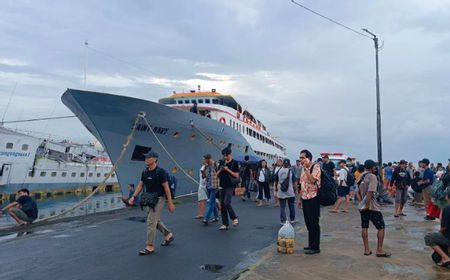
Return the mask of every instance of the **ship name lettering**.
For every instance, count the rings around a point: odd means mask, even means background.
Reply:
[[[149,134],[150,130],[151,129],[152,129],[154,133],[164,135],[166,135],[169,129],[167,128],[153,126],[150,128],[145,124],[138,124],[136,127],[136,129],[137,131],[148,132]]]

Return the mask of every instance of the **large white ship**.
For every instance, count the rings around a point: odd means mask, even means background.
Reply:
[[[286,148],[282,143],[270,135],[265,125],[251,113],[243,108],[232,96],[222,94],[213,89],[207,92],[201,91],[191,91],[187,93],[179,93],[175,92],[170,96],[160,99],[159,103],[135,98],[96,92],[69,89],[62,95],[62,101],[80,120],[91,133],[97,138],[115,163],[138,113],[144,113],[150,126],[141,118],[139,122],[131,144],[118,168],[117,173],[118,180],[123,192],[126,193],[128,184],[137,184],[140,178],[140,174],[144,167],[143,160],[143,154],[151,150],[160,153],[159,165],[166,169],[178,179],[177,195],[196,191],[197,185],[179,170],[179,165],[191,176],[198,179],[198,170],[203,155],[209,153],[213,155],[215,159],[221,159],[221,150],[227,146],[231,148],[235,157],[242,158],[247,155],[257,158],[263,158],[271,162],[277,159],[286,157]],[[189,112],[194,103],[198,103],[198,114]],[[167,152],[172,155],[177,163],[171,158]]]
[[[52,141],[9,129],[4,127],[0,127],[0,195],[4,198],[22,188],[27,188],[34,192],[49,192],[75,190],[78,188],[91,188],[97,186],[111,169],[112,165],[110,160],[106,154],[99,145],[89,144],[84,145],[72,143],[68,141]],[[114,177],[109,178],[107,182],[110,186],[118,181],[114,174]]]

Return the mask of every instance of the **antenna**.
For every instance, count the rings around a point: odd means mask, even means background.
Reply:
[[[86,73],[87,69],[86,71],[87,65],[87,51],[88,45],[89,45],[87,40],[85,40],[84,45],[85,45],[84,56],[84,88],[86,91],[87,75]]]
[[[14,96],[17,85],[17,82],[14,86],[14,87],[12,91],[8,102],[2,117],[2,119],[0,123],[0,126],[3,126],[4,120],[5,117],[8,110],[13,96]]]

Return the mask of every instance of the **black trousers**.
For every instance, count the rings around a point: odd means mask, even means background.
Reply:
[[[229,223],[228,214],[232,220],[236,219],[237,217],[231,205],[231,201],[233,194],[234,188],[223,188],[221,192],[220,198],[221,206],[221,211],[222,221],[223,225],[228,226],[229,226]]]
[[[315,250],[320,250],[320,227],[319,223],[320,215],[320,205],[318,197],[307,200],[303,200],[303,211],[305,223],[308,231],[308,240],[309,248]]]
[[[265,199],[270,200],[271,196],[270,197],[270,192],[269,183],[265,182],[258,182],[258,199],[261,200],[263,199],[263,195],[264,193],[264,198],[267,198]]]

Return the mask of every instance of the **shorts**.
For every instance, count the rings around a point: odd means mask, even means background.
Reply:
[[[362,229],[368,229],[369,227],[370,220],[377,230],[385,229],[385,225],[382,213],[378,211],[369,210],[365,210],[360,212],[361,218],[361,225]]]
[[[408,197],[408,195],[407,188],[401,189],[397,188],[395,198],[395,203],[402,204],[402,205],[406,204]]]
[[[427,246],[432,247],[439,246],[443,248],[448,247],[446,248],[450,247],[450,239],[446,238],[441,232],[437,232],[433,233],[429,233],[424,237],[425,243]]]
[[[27,215],[22,209],[15,207],[10,210],[21,220],[27,222],[33,222],[35,219],[32,218]]]
[[[198,201],[203,201],[208,199],[207,190],[205,186],[199,186],[198,191]]]
[[[339,197],[347,197],[345,196],[349,195],[350,188],[345,186],[338,186],[337,188],[337,192]]]

